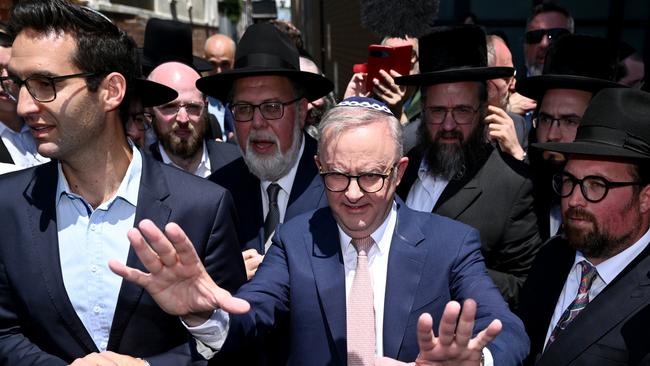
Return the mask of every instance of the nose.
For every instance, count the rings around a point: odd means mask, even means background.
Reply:
[[[346,188],[345,194],[349,201],[352,202],[356,202],[360,200],[364,195],[364,193],[360,188],[357,179],[351,179],[347,189]]]
[[[442,122],[442,128],[447,131],[451,131],[455,129],[456,129],[457,125],[456,121],[453,118],[452,113],[449,109],[446,114],[445,117]]]
[[[22,117],[28,116],[30,114],[35,113],[39,111],[39,106],[37,102],[29,93],[26,87],[22,86],[19,90],[17,104],[17,113]]]
[[[559,125],[559,121],[554,121],[550,124],[547,137],[548,141],[550,141],[557,142],[562,141],[563,134],[561,130]]]
[[[259,107],[255,107],[254,109],[253,107],[253,118],[251,122],[253,128],[259,129],[263,128],[267,126],[268,122],[262,115],[261,111]]]
[[[573,191],[570,196],[563,198],[567,200],[569,207],[573,207],[584,206],[586,202],[586,200],[582,193],[581,188],[579,184],[575,184]]]

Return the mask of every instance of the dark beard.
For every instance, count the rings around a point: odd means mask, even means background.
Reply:
[[[158,128],[155,120],[152,124],[159,140],[159,141],[167,152],[181,159],[191,159],[203,146],[203,141],[205,133],[205,128],[201,129],[195,126],[194,133],[185,140],[181,140],[174,136],[172,136],[172,130],[167,134],[162,134]]]
[[[580,208],[569,208],[566,213],[563,219],[564,223],[564,234],[571,247],[579,251],[587,258],[610,258],[624,250],[629,245],[632,238],[632,233],[638,230],[632,230],[625,235],[618,237],[614,237],[607,233],[602,232],[594,216],[590,213]],[[593,229],[586,231],[573,226],[566,218],[568,216],[577,216],[592,223]]]
[[[473,171],[476,166],[482,163],[489,153],[489,146],[484,137],[484,128],[482,124],[475,127],[472,131],[467,140],[464,140],[461,132],[457,130],[453,131],[445,131],[439,130],[434,139],[431,137],[425,123],[422,121],[418,133],[418,148],[423,152],[423,158],[428,166],[430,174],[436,176],[440,176],[448,180],[457,179],[461,179],[468,171]],[[441,144],[438,139],[443,138],[457,138],[460,142],[456,144]]]

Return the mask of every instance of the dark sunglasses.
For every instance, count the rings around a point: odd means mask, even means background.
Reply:
[[[529,31],[525,33],[525,42],[528,44],[536,44],[540,43],[545,36],[551,41],[556,40],[557,38],[570,33],[569,29],[561,28],[552,28],[550,29],[541,29]]]

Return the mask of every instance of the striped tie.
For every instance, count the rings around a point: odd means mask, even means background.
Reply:
[[[356,239],[352,239],[352,244],[357,251],[357,263],[356,270],[351,289],[348,297],[347,308],[347,354],[348,366],[370,366],[374,364],[376,342],[375,329],[375,320],[373,294],[368,266],[368,261],[367,254],[374,243],[371,237]]]
[[[589,303],[589,291],[593,281],[597,276],[597,272],[596,268],[586,261],[582,261],[577,264],[581,267],[581,280],[577,295],[573,301],[564,312],[551,334],[547,343],[547,347],[556,339],[560,332],[566,328]]]

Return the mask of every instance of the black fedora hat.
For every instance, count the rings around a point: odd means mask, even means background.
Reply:
[[[579,154],[603,156],[636,159],[650,159],[650,93],[627,88],[608,88],[600,91],[592,99],[586,110],[581,123],[578,128],[575,140],[569,143],[553,142],[531,144],[536,148],[570,154]]]
[[[396,79],[396,83],[400,85],[416,85],[423,86],[444,83],[467,81],[478,81],[514,76],[514,67],[487,67],[487,58],[486,34],[481,27],[473,25],[435,27],[432,33],[419,38],[420,59],[419,57],[420,74],[405,76]]]
[[[178,97],[178,93],[173,89],[159,83],[144,79],[139,78],[133,80],[133,94],[137,97],[139,97],[143,107],[157,106],[174,100]]]
[[[516,87],[518,93],[533,99],[540,100],[548,89],[574,89],[588,91],[592,93],[604,88],[621,87],[625,86],[615,82],[617,73],[617,45],[605,38],[583,35],[566,35],[561,37],[550,46],[546,56],[542,75],[529,77],[517,82]]]
[[[174,61],[183,63],[192,67],[199,72],[211,70],[212,66],[210,62],[200,57],[193,56],[192,49],[192,30],[191,25],[176,21],[154,18],[150,18],[145,26],[144,44],[141,50],[141,62],[146,75],[154,68],[162,63]]]
[[[271,23],[259,23],[251,26],[247,29],[237,46],[234,65],[233,69],[197,80],[196,87],[205,94],[224,101],[226,100],[235,80],[249,76],[272,75],[284,76],[301,85],[305,90],[304,98],[312,101],[324,96],[334,89],[332,82],[320,75],[300,70],[299,61],[299,54],[295,46],[287,36],[276,29]]]

